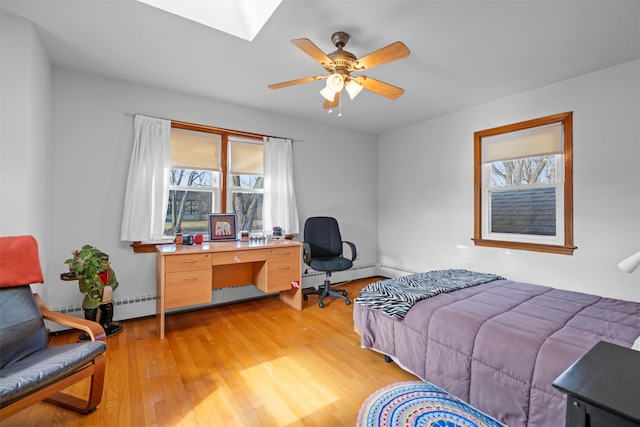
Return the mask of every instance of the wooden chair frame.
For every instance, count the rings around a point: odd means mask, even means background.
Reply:
[[[0,409],[0,420],[3,420],[32,405],[41,401],[45,401],[82,414],[93,412],[102,399],[106,364],[105,353],[98,356],[88,363],[57,382],[46,387]],[[92,341],[106,341],[106,335],[101,325],[92,321],[49,310],[45,305],[40,296],[36,292],[34,296],[44,319],[84,331],[89,335]],[[68,387],[91,376],[91,384],[88,398],[85,400],[60,392]]]

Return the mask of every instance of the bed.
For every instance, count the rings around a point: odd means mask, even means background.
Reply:
[[[404,369],[440,387],[508,426],[564,426],[565,396],[552,386],[552,381],[600,340],[633,348],[640,335],[640,303],[619,300],[532,284],[515,282],[500,276],[463,270],[439,270],[379,281],[366,286],[355,300],[353,316],[355,329],[360,335],[362,347],[374,350],[388,356]]]

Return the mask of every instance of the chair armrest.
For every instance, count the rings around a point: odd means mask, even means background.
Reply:
[[[92,341],[106,341],[106,335],[102,326],[96,322],[53,311],[47,308],[39,295],[35,292],[34,297],[39,307],[44,319],[48,320],[86,332],[90,336]]]
[[[351,259],[350,259],[352,262],[356,260],[357,256],[357,252],[356,247],[352,242],[348,241],[344,241],[341,243],[346,244],[350,247],[351,251]]]
[[[306,265],[310,265],[311,257],[311,249],[309,244],[305,242],[304,244],[303,242],[303,260]]]

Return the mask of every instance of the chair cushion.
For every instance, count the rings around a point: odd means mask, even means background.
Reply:
[[[0,407],[3,407],[25,396],[35,392],[73,373],[79,368],[85,365],[106,350],[106,344],[100,340],[87,342],[48,347],[32,354],[14,363],[7,365],[0,370]]]
[[[310,260],[309,266],[313,269],[317,271],[338,271],[347,270],[352,267],[352,262],[346,258],[340,257],[322,257],[318,258],[314,257]]]
[[[40,264],[38,247],[36,239],[32,236],[10,236],[8,237],[0,237],[0,287],[22,286],[37,283],[44,283],[43,277]]]
[[[0,288],[0,369],[48,346],[46,328],[41,313],[29,286],[22,287]]]

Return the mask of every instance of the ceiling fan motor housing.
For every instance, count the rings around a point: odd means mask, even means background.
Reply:
[[[325,67],[326,70],[331,73],[338,73],[342,75],[346,78],[350,72],[354,70],[352,65],[358,59],[354,54],[342,49],[349,42],[349,35],[344,32],[334,32],[331,38],[332,43],[336,46],[337,50],[326,55],[331,59],[332,63]]]
[[[332,64],[324,68],[330,72],[336,72],[342,74],[347,74],[353,70],[352,64],[357,60],[356,56],[349,52],[339,49],[339,50],[332,52],[327,55],[332,61]]]

